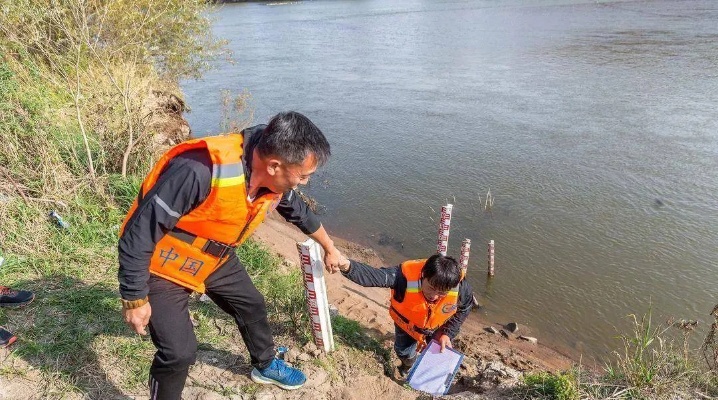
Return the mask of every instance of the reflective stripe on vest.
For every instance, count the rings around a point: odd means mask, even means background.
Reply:
[[[405,261],[401,266],[401,272],[408,281],[402,303],[395,300],[394,290],[391,291],[391,303],[389,311],[391,317],[398,326],[418,342],[421,349],[425,344],[425,337],[430,335],[456,313],[458,298],[458,286],[450,291],[445,296],[432,305],[426,301],[420,287],[421,271],[426,261],[426,259]]]
[[[172,148],[158,161],[143,183],[138,197],[135,201],[125,219],[120,234],[124,231],[126,225],[136,210],[138,202],[154,185],[169,161],[185,151],[202,148],[208,150],[212,163],[212,178],[210,192],[205,200],[188,214],[180,216],[175,228],[163,236],[156,245],[151,259],[149,268],[151,273],[198,292],[205,292],[204,280],[223,263],[234,249],[250,236],[263,220],[279,203],[281,195],[272,193],[266,194],[250,202],[247,198],[247,190],[242,162],[243,146],[243,136],[239,134],[230,134],[186,141]],[[171,215],[173,211],[166,204],[163,208]]]
[[[225,164],[213,164],[211,187],[224,187],[242,185],[245,183],[245,179],[242,162],[237,163]]]

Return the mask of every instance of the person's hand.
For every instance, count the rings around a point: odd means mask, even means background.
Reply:
[[[445,348],[453,348],[451,341],[451,340],[448,335],[443,334],[439,337],[438,341],[441,346],[441,348],[440,352],[444,353]]]
[[[339,251],[333,246],[327,250],[325,249],[324,263],[326,270],[330,273],[335,273],[340,270],[339,267],[340,259],[343,257]]]
[[[151,306],[149,302],[139,307],[132,309],[122,309],[123,318],[128,326],[135,332],[141,335],[146,335],[147,333],[145,328],[149,322],[151,314]]]

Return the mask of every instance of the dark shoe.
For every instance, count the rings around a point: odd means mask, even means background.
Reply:
[[[254,368],[251,373],[251,378],[254,382],[266,384],[274,384],[284,389],[291,390],[301,388],[306,380],[306,376],[298,369],[288,366],[283,360],[275,358],[267,368],[261,369]]]
[[[0,286],[0,306],[5,307],[17,307],[24,306],[32,302],[34,298],[34,294],[32,292],[23,290],[14,290],[8,287]]]
[[[405,358],[399,357],[400,362],[401,360],[401,365],[397,367],[400,379],[402,379],[406,380],[407,377],[410,370],[414,364],[416,360],[417,356],[416,357],[416,353],[413,357],[409,358]]]
[[[411,367],[403,366],[405,365],[401,365],[397,367],[397,371],[399,379],[404,380],[406,380],[408,377],[409,369],[410,371]]]
[[[15,342],[17,338],[13,334],[2,327],[0,327],[0,348],[4,348],[10,345]]]

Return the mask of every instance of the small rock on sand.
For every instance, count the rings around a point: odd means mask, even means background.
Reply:
[[[523,336],[519,336],[519,339],[530,342],[530,343],[537,344],[538,340],[538,339],[533,337],[525,336],[521,335]]]

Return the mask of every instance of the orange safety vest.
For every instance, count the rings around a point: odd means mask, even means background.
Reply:
[[[139,195],[131,207],[123,223],[120,234],[124,232],[125,226],[145,194],[149,192],[170,160],[184,152],[195,149],[208,149],[212,163],[212,180],[209,195],[200,205],[187,214],[180,217],[175,228],[167,232],[155,246],[149,267],[151,273],[190,289],[203,293],[205,289],[204,280],[226,261],[232,251],[251,235],[268,214],[275,209],[281,198],[281,194],[268,193],[250,202],[247,195],[247,185],[242,164],[243,146],[243,135],[235,134],[207,137],[186,141],[172,148],[160,158],[141,186]],[[162,202],[161,198],[149,200]]]
[[[401,272],[407,280],[407,285],[402,301],[398,301],[393,288],[391,292],[391,300],[389,312],[396,325],[419,342],[419,351],[426,345],[425,336],[430,335],[456,313],[458,302],[458,286],[450,290],[447,295],[435,303],[429,303],[425,298],[420,287],[421,271],[426,262],[426,259],[404,261],[401,266]]]

